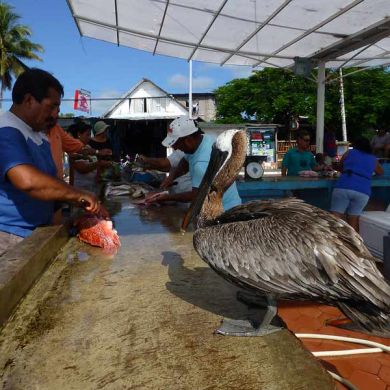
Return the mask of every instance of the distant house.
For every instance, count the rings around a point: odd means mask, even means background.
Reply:
[[[140,120],[167,119],[173,119],[177,117],[187,115],[187,109],[171,95],[149,80],[144,78],[138,82],[135,86],[128,91],[105,112],[102,116],[104,118],[117,119]]]
[[[207,122],[212,121],[216,119],[216,108],[215,97],[213,93],[193,93],[192,96],[193,113],[193,117],[198,117]],[[189,94],[173,94],[176,100],[188,109],[189,103]]]
[[[188,94],[172,95],[163,90],[150,80],[143,78],[120,98],[105,112],[98,118],[89,119],[92,124],[98,119],[103,118],[110,126],[110,135],[115,156],[142,154],[153,157],[167,156],[167,149],[160,144],[166,136],[170,122],[177,117],[188,115],[186,105]],[[200,121],[210,118],[215,109],[213,94],[204,94],[193,94],[193,105],[195,109],[193,117],[199,117]],[[62,124],[68,126],[73,119],[62,119]]]

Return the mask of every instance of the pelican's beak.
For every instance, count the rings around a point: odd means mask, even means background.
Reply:
[[[217,174],[224,163],[228,155],[228,152],[220,150],[213,145],[209,163],[206,171],[201,183],[199,187],[196,195],[191,204],[189,209],[184,218],[181,227],[181,231],[184,232],[194,217],[198,215],[201,210],[202,206],[207,195],[208,195],[214,179]]]

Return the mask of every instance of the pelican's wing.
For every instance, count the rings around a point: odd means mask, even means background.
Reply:
[[[197,230],[194,235],[194,246],[201,257],[222,276],[237,284],[280,296],[320,299],[329,296],[329,301],[336,299],[358,299],[363,296],[380,307],[387,306],[390,299],[390,288],[377,269],[373,259],[364,246],[360,237],[345,223],[331,214],[293,198],[274,201],[252,202],[233,208],[216,219],[213,224]]]

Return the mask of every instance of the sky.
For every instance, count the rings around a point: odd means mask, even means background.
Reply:
[[[14,12],[21,16],[20,23],[29,26],[32,31],[31,41],[38,43],[43,46],[45,50],[41,57],[44,61],[25,61],[28,66],[41,68],[50,72],[64,85],[65,93],[64,99],[72,99],[76,89],[84,89],[90,91],[93,98],[107,97],[111,98],[120,97],[129,90],[143,78],[148,78],[168,93],[188,93],[189,66],[187,61],[177,58],[156,55],[146,52],[125,47],[119,47],[114,44],[80,36],[67,4],[66,0],[7,0],[9,4],[14,7]],[[235,78],[249,77],[252,69],[248,67],[222,67],[218,65],[198,62],[193,62],[193,92],[209,92]],[[97,116],[101,114],[115,102],[113,101],[92,102],[92,115]],[[73,110],[73,103],[63,101],[61,108],[61,114],[71,113],[82,116],[82,112]],[[11,103],[5,102],[4,109],[9,107]],[[3,98],[10,98],[9,91]]]

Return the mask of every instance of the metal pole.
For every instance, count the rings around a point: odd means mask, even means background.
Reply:
[[[343,141],[347,143],[347,135],[346,118],[345,107],[344,94],[343,79],[343,75],[342,68],[339,69],[340,81],[340,105],[341,111],[342,129],[342,133]]]
[[[316,153],[323,153],[323,147],[324,125],[324,120],[325,98],[325,62],[320,62],[318,67],[317,86],[317,115],[316,138]]]
[[[192,60],[190,60],[189,63],[189,105],[188,109],[189,113],[189,119],[192,119],[192,111],[193,107],[192,100]]]

